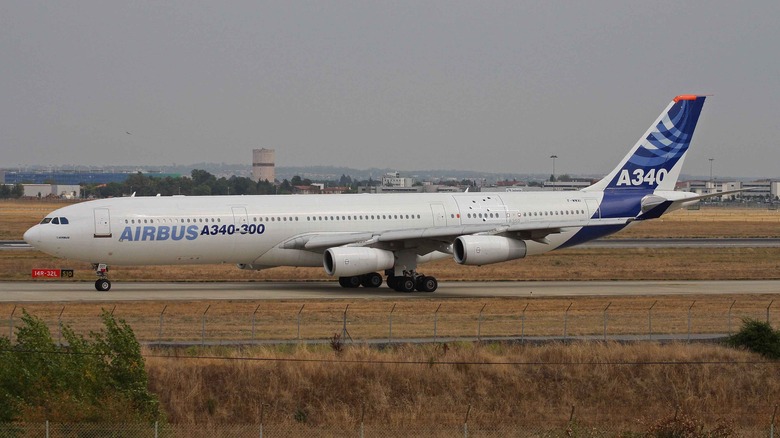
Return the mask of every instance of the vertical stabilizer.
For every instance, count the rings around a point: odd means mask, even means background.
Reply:
[[[601,191],[609,189],[641,189],[647,191],[671,191],[675,188],[681,169],[706,97],[695,95],[680,95],[675,98],[614,170],[604,178],[583,191]]]

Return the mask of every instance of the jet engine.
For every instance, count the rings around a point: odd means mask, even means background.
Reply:
[[[345,277],[361,275],[371,272],[379,271],[392,268],[395,263],[395,258],[393,252],[379,249],[360,247],[334,247],[326,250],[323,257],[323,265],[327,274],[331,276]]]
[[[525,241],[505,237],[497,236],[469,235],[456,238],[453,245],[453,252],[455,261],[460,264],[467,265],[481,265],[502,262],[522,258],[526,256],[527,248]]]

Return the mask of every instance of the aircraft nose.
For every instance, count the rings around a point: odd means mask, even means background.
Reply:
[[[38,225],[32,227],[25,232],[23,236],[24,241],[33,246],[40,241],[40,229]]]

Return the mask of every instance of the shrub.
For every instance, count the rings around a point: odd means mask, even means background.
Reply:
[[[742,329],[727,340],[728,344],[735,347],[741,347],[760,354],[765,357],[771,359],[780,359],[780,331],[773,330],[769,323],[747,318],[743,320]]]
[[[0,336],[0,422],[49,420],[74,422],[83,421],[152,421],[159,418],[159,404],[156,398],[148,389],[146,372],[139,345],[131,328],[122,320],[118,321],[106,311],[102,314],[105,330],[90,334],[90,340],[78,335],[68,326],[63,327],[64,346],[55,343],[44,321],[23,311],[21,326],[17,328],[16,344],[12,345],[8,338]]]

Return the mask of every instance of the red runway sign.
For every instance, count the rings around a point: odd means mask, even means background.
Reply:
[[[74,271],[71,269],[32,269],[32,278],[72,278],[74,275]]]

